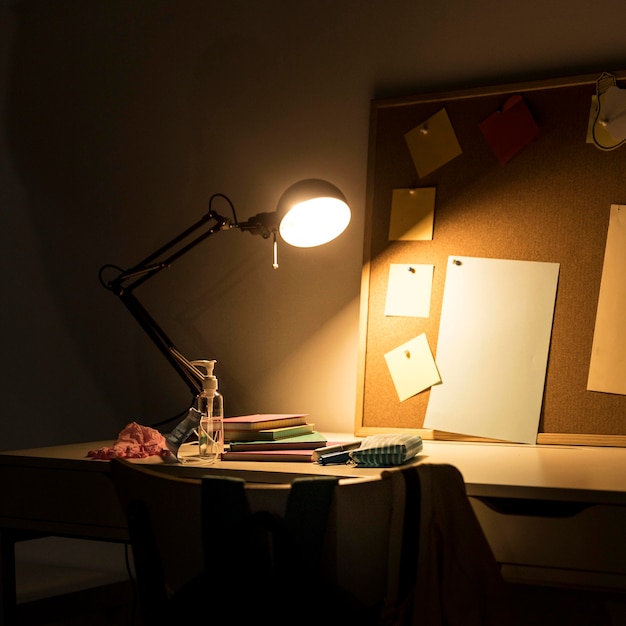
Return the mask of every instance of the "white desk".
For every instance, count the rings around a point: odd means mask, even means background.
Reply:
[[[425,441],[422,457],[425,462],[450,463],[458,467],[464,477],[468,494],[474,496],[515,498],[607,504],[626,505],[626,448],[503,444]]]
[[[503,564],[505,575],[512,579],[572,584],[626,591],[626,543],[623,539],[623,530],[626,526],[626,448],[602,448],[426,441],[417,462],[448,463],[456,466],[464,476],[467,492],[497,558]],[[86,458],[86,452],[112,443],[105,441],[0,453],[0,479],[4,488],[0,511],[1,566],[0,571],[0,625],[8,623],[15,600],[14,542],[37,533],[119,542],[128,541],[127,530],[108,472],[108,463]],[[321,466],[305,463],[235,462],[230,461],[208,466],[193,464],[176,465],[156,464],[159,470],[193,476],[214,473],[234,475],[259,482],[285,482],[299,475],[376,476],[383,470],[346,466]]]
[[[507,580],[527,583],[579,587],[623,593],[626,589],[626,542],[623,537],[626,526],[626,448],[567,446],[550,446],[449,442],[425,442],[423,460],[430,462],[448,462],[457,466],[463,474],[468,495],[494,553]]]

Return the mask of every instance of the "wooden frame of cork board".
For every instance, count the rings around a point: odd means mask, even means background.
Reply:
[[[428,389],[400,402],[384,354],[411,338],[425,332],[434,356],[436,351],[447,259],[453,255],[560,263],[559,276],[537,443],[626,446],[626,395],[587,391],[587,382],[610,210],[612,204],[626,204],[626,146],[603,151],[587,140],[592,104],[602,70],[598,74],[371,101],[366,218],[361,292],[360,337],[355,433],[362,436],[383,432],[414,432],[426,439],[484,441],[484,439],[422,428],[430,393]],[[508,98],[521,94],[539,129],[539,135],[504,165],[499,162],[479,128],[479,123],[501,107]],[[387,317],[384,313],[389,267],[393,263],[421,263],[435,265],[429,317]],[[392,190],[420,187],[436,187],[433,239],[429,241],[388,240]],[[420,179],[404,135],[445,108],[463,153]],[[611,71],[620,87],[624,86],[626,71]]]

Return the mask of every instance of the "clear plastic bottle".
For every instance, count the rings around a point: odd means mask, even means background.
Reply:
[[[215,360],[201,360],[192,362],[196,367],[205,369],[206,373],[203,382],[203,390],[199,396],[198,409],[201,414],[198,430],[198,436],[199,456],[211,463],[221,459],[224,446],[223,415],[224,417],[223,397],[218,390],[218,381],[213,372]]]

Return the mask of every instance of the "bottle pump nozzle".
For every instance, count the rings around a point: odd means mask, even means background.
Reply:
[[[202,382],[203,386],[203,390],[213,396],[218,387],[217,378],[213,374],[214,366],[216,362],[215,360],[197,360],[190,363],[200,369],[205,369],[205,374]]]

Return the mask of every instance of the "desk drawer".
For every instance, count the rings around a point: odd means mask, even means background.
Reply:
[[[626,526],[626,507],[605,505],[574,508],[570,510],[552,511],[550,515],[543,515],[534,510],[529,514],[504,510],[498,506],[497,500],[481,499],[470,497],[471,502],[498,562],[502,563],[504,576],[510,580],[541,584],[580,585],[607,589],[626,590],[626,543],[624,535]]]

